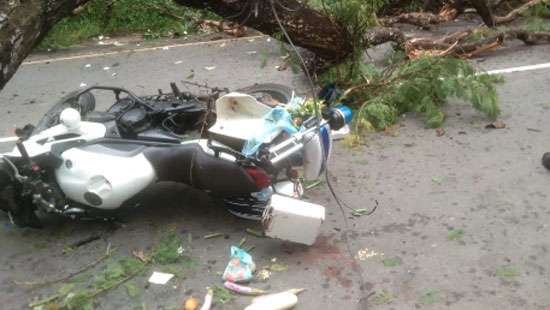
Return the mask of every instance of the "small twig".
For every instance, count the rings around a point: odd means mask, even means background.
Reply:
[[[243,237],[239,243],[238,246],[239,248],[243,248],[241,247],[246,243],[247,239],[246,237]]]
[[[66,281],[94,267],[106,259],[110,257],[115,250],[111,250],[111,244],[109,243],[106,250],[105,254],[98,258],[94,261],[86,265],[82,268],[78,270],[63,277],[55,279],[38,282],[24,282],[14,281],[15,284],[21,286],[35,287],[39,287],[48,285],[60,282]]]
[[[245,230],[247,233],[260,238],[265,238],[265,234],[263,232],[259,231],[249,228],[248,228]]]
[[[210,239],[224,236],[224,234],[220,233],[211,233],[213,234],[208,234],[202,237],[205,239]]]
[[[88,237],[80,240],[69,245],[70,248],[74,249],[92,242],[100,239],[101,237],[101,235],[92,235]]]

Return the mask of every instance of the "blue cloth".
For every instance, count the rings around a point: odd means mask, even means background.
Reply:
[[[289,112],[285,108],[279,107],[274,107],[269,113],[264,116],[262,128],[252,129],[257,131],[253,138],[245,142],[242,152],[245,156],[250,156],[255,155],[259,148],[262,144],[271,141],[265,141],[269,138],[273,136],[273,134],[282,130],[291,135],[299,131],[297,129],[294,125],[292,118]]]

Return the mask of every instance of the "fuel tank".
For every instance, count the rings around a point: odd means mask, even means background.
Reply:
[[[56,177],[60,187],[68,198],[89,206],[101,209],[115,209],[121,206],[123,202],[131,198],[156,180],[155,170],[143,154],[144,146],[129,144],[112,144],[104,143],[69,149],[62,154],[63,163],[56,171]]]

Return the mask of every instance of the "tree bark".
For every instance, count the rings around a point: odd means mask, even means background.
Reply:
[[[353,51],[352,43],[348,37],[347,32],[329,17],[307,6],[296,0],[276,0],[275,8],[281,22],[296,45],[308,49],[324,60],[337,61],[345,58]],[[281,35],[281,30],[272,9],[271,1],[267,0],[174,0],[178,4],[195,8],[206,9],[219,15],[225,19],[253,28],[261,32],[285,40]]]
[[[0,0],[0,91],[5,85],[15,72],[21,63],[54,24],[64,17],[70,15],[74,9],[88,1],[89,0]]]

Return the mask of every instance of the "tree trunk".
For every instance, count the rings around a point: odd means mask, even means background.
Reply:
[[[70,15],[74,9],[88,1],[86,0],[0,0],[0,90],[2,89],[15,72],[21,63],[32,50],[35,45],[39,42],[54,24],[64,17]]]
[[[336,61],[346,58],[352,51],[352,44],[345,30],[338,25],[329,17],[315,10],[308,7],[296,0],[276,0],[274,5],[279,18],[295,44],[311,51],[324,60]],[[253,28],[261,32],[284,40],[279,25],[273,12],[270,0],[175,0],[177,4],[208,10],[217,14],[228,20]]]

